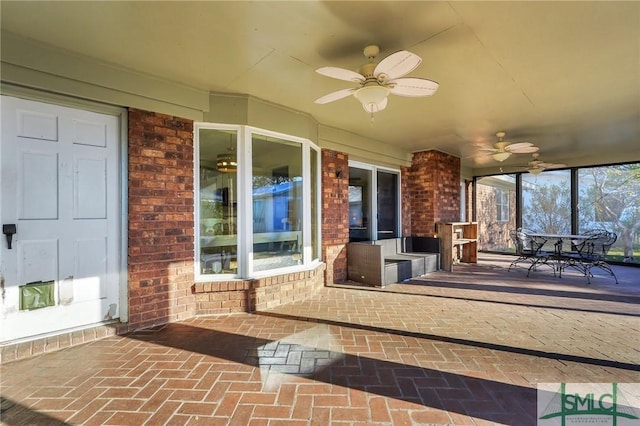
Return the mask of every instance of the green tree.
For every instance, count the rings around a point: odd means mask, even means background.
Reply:
[[[523,211],[523,227],[541,232],[555,234],[566,234],[571,232],[571,219],[570,190],[567,182],[563,182],[559,184],[539,184],[534,188],[526,189],[530,195],[530,201],[525,207]]]
[[[640,163],[613,166],[597,167],[580,170],[580,182],[581,187],[579,205],[580,211],[584,211],[588,218],[586,222],[581,222],[581,229],[589,224],[595,224],[617,234],[626,261],[634,261],[633,249],[640,230]]]

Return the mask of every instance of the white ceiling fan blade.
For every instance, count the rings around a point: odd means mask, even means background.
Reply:
[[[388,85],[390,93],[397,95],[411,97],[420,97],[433,95],[439,87],[438,83],[431,80],[419,78],[400,78],[389,82]]]
[[[539,148],[535,146],[530,146],[532,147],[526,147],[520,148],[513,150],[509,150],[510,152],[518,154],[526,154],[538,152]]]
[[[350,88],[348,89],[344,89],[330,93],[319,98],[314,101],[315,103],[320,104],[324,104],[338,100],[346,97],[354,93],[358,88]]]
[[[516,149],[533,146],[533,144],[529,142],[521,142],[517,143],[510,143],[508,146],[509,149]]]
[[[529,147],[521,147],[513,149],[506,148],[505,150],[512,153],[517,154],[526,154],[538,152],[539,148],[535,146],[531,146]]]
[[[379,63],[374,70],[374,77],[378,78],[381,74],[385,74],[387,80],[393,80],[402,77],[415,69],[420,64],[422,60],[419,56],[407,51],[399,51],[388,56]]]
[[[365,78],[360,74],[356,72],[349,70],[341,68],[335,67],[323,67],[317,69],[316,72],[322,75],[333,78],[346,81],[355,82],[364,82]]]
[[[504,149],[512,153],[531,153],[538,152],[539,148],[528,142],[523,142],[519,143],[515,143],[506,146]]]
[[[369,113],[375,113],[384,110],[386,107],[388,102],[388,98],[384,98],[380,103],[376,104],[363,104],[362,103],[363,109]]]

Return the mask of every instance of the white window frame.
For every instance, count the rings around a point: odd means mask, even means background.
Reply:
[[[509,222],[510,212],[510,194],[509,190],[503,188],[495,187],[496,195],[496,221],[502,223]],[[500,206],[500,210],[498,212],[498,205]],[[505,201],[505,195],[506,197],[506,204]]]
[[[307,139],[246,125],[233,125],[218,123],[195,122],[194,127],[194,231],[195,241],[194,264],[195,282],[226,281],[232,279],[245,279],[256,278],[306,270],[316,267],[321,263],[322,234],[321,229],[321,152],[319,147]],[[253,200],[251,188],[252,180],[252,138],[254,134],[286,140],[300,144],[302,149],[302,217],[303,221],[302,226],[302,264],[281,268],[258,271],[253,271]],[[237,191],[238,195],[237,216],[237,253],[238,269],[237,274],[205,274],[201,272],[199,256],[200,250],[200,190],[198,177],[200,173],[200,129],[232,130],[238,133],[237,149]],[[311,207],[308,201],[311,197],[311,180],[310,149],[316,150],[316,179],[317,185],[315,199],[317,210],[316,222],[318,227],[316,246],[317,258],[313,258],[312,240]]]

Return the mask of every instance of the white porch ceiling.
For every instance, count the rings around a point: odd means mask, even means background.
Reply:
[[[640,160],[640,2],[450,2],[388,1],[188,2],[27,2],[1,1],[1,29],[102,61],[215,92],[244,93],[311,114],[321,123],[413,151],[436,149],[460,156],[464,167],[491,170],[497,166],[522,165],[531,159],[530,155],[515,155],[501,165],[477,149],[493,145],[496,131],[507,131],[507,141],[529,141],[540,147],[544,161],[577,165]],[[441,84],[434,97],[406,98],[390,95],[388,108],[375,116],[375,124],[352,96],[326,105],[315,105],[313,99],[351,85],[318,74],[313,70],[326,65],[355,70],[366,61],[361,50],[370,43],[381,46],[379,60],[402,48],[420,55],[424,61],[410,76],[432,79]]]

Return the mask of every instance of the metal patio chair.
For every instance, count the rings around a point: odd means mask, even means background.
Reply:
[[[553,254],[542,249],[548,240],[541,237],[531,235],[528,231],[522,228],[519,228],[508,232],[515,245],[516,249],[516,253],[519,257],[511,263],[508,270],[522,262],[529,264],[527,276],[541,264],[548,266],[553,270],[555,277],[555,266],[549,262]]]
[[[611,247],[617,239],[617,234],[604,230],[593,230],[587,232],[590,238],[580,241],[573,242],[571,247],[575,250],[565,255],[562,267],[563,270],[569,267],[575,268],[583,273],[587,278],[588,283],[590,284],[590,278],[594,276],[592,269],[597,268],[609,273],[615,280],[616,284],[618,284],[617,278],[611,267],[606,261],[606,257]]]

